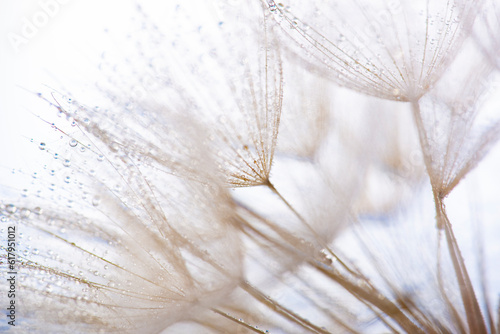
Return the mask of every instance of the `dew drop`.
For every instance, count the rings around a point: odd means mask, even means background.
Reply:
[[[101,200],[99,196],[96,196],[92,198],[92,204],[95,208],[96,207],[100,204]]]
[[[113,142],[110,144],[110,148],[111,150],[116,152],[117,150],[118,152],[119,146],[117,142]]]
[[[69,142],[70,147],[76,147],[78,143],[75,139],[71,139]]]
[[[228,121],[227,120],[226,116],[222,115],[218,118],[219,123],[222,124],[227,124]]]
[[[42,141],[39,145],[39,149],[41,150],[45,150],[46,146],[47,145],[43,142]]]
[[[10,204],[6,205],[5,209],[9,214],[13,214],[17,212],[17,207],[13,204]]]
[[[25,218],[27,218],[31,215],[31,211],[28,209],[24,209],[21,211],[21,215]]]
[[[71,165],[71,161],[69,159],[65,159],[67,160],[64,160],[63,165],[66,167],[70,167]]]

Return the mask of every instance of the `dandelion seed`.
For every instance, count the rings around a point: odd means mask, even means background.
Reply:
[[[355,1],[350,3],[345,2],[322,4],[320,8],[304,3],[293,3],[291,6],[299,18],[294,18],[291,13],[281,11],[284,19],[276,22],[284,29],[289,30],[288,25],[295,20],[306,23],[312,29],[304,30],[300,24],[295,25],[291,32],[280,33],[282,40],[302,62],[310,68],[344,86],[366,94],[392,100],[409,101],[418,99],[437,81],[454,58],[465,37],[469,34],[479,5],[472,1],[440,1],[415,3],[408,1],[395,3]],[[436,19],[440,24],[433,24]],[[415,15],[420,12],[426,15]],[[367,62],[374,66],[366,66]]]

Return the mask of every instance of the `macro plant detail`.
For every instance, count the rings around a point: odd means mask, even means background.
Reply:
[[[303,50],[299,51],[293,45],[295,55],[302,58],[306,55],[311,55],[305,59],[309,66],[316,71],[329,70],[324,75],[341,84],[363,93],[387,99],[406,101],[418,100],[437,80],[452,60],[464,40],[469,34],[477,12],[481,5],[476,1],[427,1],[403,2],[365,1],[321,3],[315,4],[290,2],[285,5],[271,1],[267,4],[276,15],[278,23],[283,29],[288,38],[296,42]],[[291,9],[298,11],[296,17]]]
[[[109,45],[99,52],[98,75],[91,89],[97,100],[87,99],[72,78],[64,77],[56,84],[22,88],[30,107],[30,116],[45,132],[31,139],[30,166],[8,166],[2,171],[0,260],[10,285],[2,285],[7,319],[0,327],[7,332],[96,333],[500,333],[499,304],[490,298],[499,285],[487,285],[499,270],[489,264],[500,252],[483,244],[480,233],[463,245],[464,235],[470,234],[453,203],[484,160],[494,154],[500,131],[498,107],[498,3],[472,0],[287,2],[224,0],[133,4],[124,32],[110,20],[103,37]],[[474,231],[487,230],[486,239],[495,241],[495,225],[483,221],[477,209],[469,217]]]

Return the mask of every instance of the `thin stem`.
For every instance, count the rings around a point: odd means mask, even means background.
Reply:
[[[310,261],[309,264],[325,275],[331,278],[339,284],[351,294],[361,301],[365,301],[375,306],[379,309],[386,315],[392,319],[404,330],[409,333],[424,333],[422,329],[408,318],[397,305],[396,305],[388,299],[384,297],[380,298],[378,292],[372,289],[368,290],[352,282],[338,273],[331,270],[325,266],[319,264],[314,261]]]
[[[242,282],[240,285],[243,290],[244,290],[257,300],[274,311],[288,319],[304,328],[312,332],[320,334],[329,334],[331,333],[315,325],[288,309],[269,297],[265,295],[260,291],[246,282]]]
[[[267,333],[246,323],[243,320],[237,319],[234,317],[217,309],[210,309],[217,314],[222,316],[227,319],[236,323],[252,331],[258,333],[262,333],[264,334]]]
[[[466,334],[465,325],[462,318],[458,312],[456,308],[449,298],[444,286],[445,286],[443,279],[442,267],[441,262],[441,230],[438,230],[438,237],[437,260],[437,277],[439,290],[450,313],[450,315],[453,319],[455,325],[460,333]]]
[[[361,283],[366,283],[362,286],[356,283],[350,278],[344,276],[339,272],[330,267],[312,259],[307,261],[311,266],[342,286],[349,293],[373,310],[369,305],[372,305],[381,311],[385,315],[393,320],[408,332],[415,333],[423,333],[420,327],[412,322],[396,305],[386,298],[366,280],[361,279]],[[243,219],[240,222],[244,224],[240,227],[249,229],[254,233],[265,240],[278,247],[291,253],[291,255],[298,255],[303,258],[305,255],[292,245],[286,245],[257,230]],[[248,211],[255,217],[264,221],[266,220],[254,212]],[[376,313],[383,322],[390,326],[386,321]]]
[[[474,225],[476,226],[475,235],[475,244],[477,245],[478,263],[478,269],[480,276],[480,282],[481,290],[484,300],[484,304],[486,320],[488,322],[489,328],[492,334],[498,333],[495,327],[494,319],[492,314],[490,301],[488,297],[488,284],[486,274],[486,270],[485,257],[483,245],[482,223],[478,218]],[[477,211],[474,217],[477,217]]]
[[[451,224],[447,216],[444,205],[442,201],[443,197],[443,193],[437,190],[437,185],[433,181],[431,176],[435,173],[432,169],[432,161],[428,151],[430,146],[426,136],[418,100],[411,102],[414,119],[418,129],[421,148],[423,152],[427,170],[433,189],[437,226],[439,230],[444,229],[446,237],[449,253],[452,260],[456,278],[459,286],[464,308],[465,308],[470,333],[487,333],[487,329],[471,282],[459,247],[454,235]]]
[[[447,216],[445,208],[441,197],[434,191],[434,199],[435,201],[438,225],[443,227],[445,232],[449,253],[452,260],[456,278],[459,286],[463,305],[465,309],[468,324],[469,328],[469,332],[479,334],[488,332],[471,281],[463,258],[453,232],[452,226]]]
[[[405,310],[422,328],[427,334],[436,333],[436,330],[434,329],[431,321],[426,314],[419,309],[413,302],[411,299],[405,298],[405,296],[400,290],[397,285],[391,282],[390,278],[386,275],[384,275],[384,269],[375,253],[369,249],[370,248],[366,242],[363,242],[361,235],[359,233],[355,233],[355,234],[359,241],[360,246],[363,250],[366,255],[370,260],[375,268],[379,272],[382,279],[396,297],[396,302],[399,307]]]
[[[368,282],[368,281],[359,271],[351,269],[338,255],[334,253],[331,249],[322,239],[317,233],[307,222],[303,216],[298,212],[295,209],[283,196],[268,179],[265,184],[271,191],[277,195],[280,199],[297,217],[307,228],[314,236],[321,246],[330,253],[341,266],[351,274]]]

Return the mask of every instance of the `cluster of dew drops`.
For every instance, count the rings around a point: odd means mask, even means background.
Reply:
[[[62,140],[67,139],[67,144],[71,150],[76,150],[80,153],[84,153],[89,150],[92,150],[91,144],[86,145],[65,132],[56,125],[56,123],[50,123],[51,127],[56,131],[62,132],[60,138]],[[50,146],[46,144],[47,143],[43,141],[38,144],[39,150],[51,154],[54,159],[60,161],[63,167],[68,168],[72,166],[72,160],[68,157],[64,157],[60,154],[52,150]],[[64,111],[62,107],[58,106],[59,111],[58,114],[59,117],[65,117],[67,122],[71,125],[72,128],[77,128],[79,124],[72,116],[70,112]],[[75,182],[70,175],[74,174],[71,172],[63,178],[64,183],[68,184]],[[91,204],[94,206],[98,206],[100,202],[99,196],[94,196],[91,200]],[[99,163],[105,160],[105,158],[102,154],[96,153],[96,159]],[[87,126],[90,124],[90,119],[86,117],[80,121]],[[89,169],[88,173],[92,178],[96,174],[95,169]],[[39,179],[39,172],[33,172],[32,175],[33,179]],[[63,98],[67,103],[69,105],[73,104],[72,98]],[[55,183],[50,183],[49,190],[54,191],[56,187]],[[56,171],[54,168],[49,171],[50,176],[56,176]],[[23,189],[23,197],[27,197],[28,189]],[[72,206],[72,200],[68,200],[68,207]],[[95,111],[99,111],[99,107],[95,106]],[[32,137],[30,142],[34,143],[35,141]],[[43,169],[47,169],[46,164]]]

